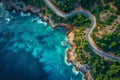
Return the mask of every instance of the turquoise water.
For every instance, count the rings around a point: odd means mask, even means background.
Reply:
[[[73,66],[71,65],[67,65],[65,62],[65,50],[71,46],[69,45],[66,37],[66,29],[64,28],[60,28],[60,27],[53,29],[45,22],[42,22],[40,18],[39,18],[35,15],[30,15],[30,13],[26,15],[21,12],[22,13],[15,13],[14,11],[10,12],[5,11],[3,8],[0,8],[0,53],[0,80],[82,80],[82,73],[76,74],[73,72]],[[64,47],[62,44],[63,41],[67,43],[66,44]]]

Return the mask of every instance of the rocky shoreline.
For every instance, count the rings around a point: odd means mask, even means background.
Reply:
[[[25,3],[21,1],[22,2],[13,2],[9,1],[7,2],[3,2],[3,4],[7,10],[12,11],[10,10],[15,10],[17,12],[23,11],[21,12],[26,13],[30,13],[38,15],[42,20],[42,21],[46,21],[52,28],[59,27],[57,26],[61,27],[65,27],[67,30],[67,35],[68,41],[71,47],[66,51],[66,61],[72,63],[74,65],[75,69],[76,70],[80,70],[84,75],[86,80],[93,80],[88,70],[87,69],[86,65],[81,65],[78,60],[77,54],[75,53],[76,45],[73,41],[74,39],[74,26],[62,23],[54,24],[50,17],[51,16],[47,17],[43,14],[41,14],[38,12],[42,9],[40,7],[39,9],[34,7],[30,5],[25,6],[27,5],[23,4]]]

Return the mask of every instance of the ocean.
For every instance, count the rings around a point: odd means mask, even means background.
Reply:
[[[69,64],[65,62],[65,53],[66,51],[70,46],[67,40],[66,33],[66,29],[62,27],[58,27],[54,29],[52,29],[50,25],[43,21],[37,16],[29,13],[28,14],[24,14],[23,12],[16,13],[14,10],[9,12],[4,9],[3,6],[0,5],[0,80],[82,80],[83,78],[83,74],[75,72],[73,69],[73,65],[67,65]],[[64,42],[67,44],[63,46],[62,43],[62,42]]]

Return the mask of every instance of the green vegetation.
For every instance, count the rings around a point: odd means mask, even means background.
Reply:
[[[117,18],[117,15],[112,15],[105,20],[107,21],[104,21],[105,26],[106,25],[110,25],[114,20],[115,19]]]
[[[120,56],[120,50],[119,45],[120,47],[120,41],[119,43],[120,35],[119,37],[120,33],[119,35],[120,30],[119,26],[120,28],[120,25],[117,26],[119,27],[115,30],[117,31],[115,31],[112,33],[111,33],[104,35],[102,39],[97,38],[95,35],[93,35],[93,38],[98,47],[99,47],[105,51],[106,52],[112,52],[116,55]],[[106,25],[111,25],[112,23],[113,21],[114,23],[115,18],[116,20],[119,14],[120,16],[120,11],[119,13],[120,9],[120,3],[119,5],[120,1],[120,0],[114,0],[116,1],[112,0],[104,0],[105,5],[111,2],[117,9],[117,10],[112,9],[114,8],[107,8],[112,14],[108,17],[107,18],[104,22],[100,22],[100,21],[97,22],[100,27],[101,25],[101,29],[104,29],[102,28]],[[103,13],[104,11],[107,12],[105,10],[102,10]],[[94,32],[95,34],[96,30],[94,30]],[[101,11],[100,12],[101,14]]]
[[[77,45],[76,52],[78,55],[80,59],[80,63],[83,64],[88,64],[91,68],[91,73],[93,76],[95,80],[119,80],[120,78],[120,65],[114,61],[107,61],[97,55],[93,53],[89,46],[87,41],[86,41],[85,37],[81,37],[85,34],[83,33],[82,32],[83,29],[79,29],[78,31],[78,28],[76,32],[75,30],[75,39],[74,41],[76,44]],[[83,52],[86,51],[86,53]]]
[[[120,66],[117,62],[113,61],[107,61],[97,55],[93,53],[89,47],[87,40],[86,42],[85,33],[83,31],[88,27],[85,27],[91,24],[86,24],[90,22],[86,17],[86,20],[82,25],[81,23],[85,18],[84,18],[79,15],[76,16],[78,17],[73,17],[70,19],[68,18],[66,22],[70,24],[72,21],[72,25],[75,25],[75,38],[74,42],[75,42],[77,47],[76,50],[76,54],[77,52],[79,59],[80,57],[80,63],[83,64],[88,64],[91,68],[91,73],[93,76],[95,80],[120,80]],[[69,1],[68,3],[72,5],[73,3],[77,3],[75,2],[78,1],[78,4],[82,6],[83,8],[88,9],[96,16],[97,20],[97,24],[102,26],[105,25],[110,25],[114,20],[115,19],[117,18],[117,13],[116,15],[112,15],[108,18],[102,23],[99,18],[100,18],[100,13],[103,12],[107,12],[107,10],[110,10],[110,12],[115,12],[115,13],[117,12],[112,9],[111,10],[109,3],[107,2],[106,1],[104,5],[99,1],[101,0],[96,0],[97,5],[95,6],[94,7],[95,1],[87,0],[88,1],[81,0],[76,0],[73,2]],[[107,50],[111,51],[111,48],[113,50],[112,51],[116,51],[118,52],[116,53],[118,56],[120,52],[117,51],[119,51],[120,51],[120,50],[120,49],[116,47],[119,47],[120,46],[119,44],[120,44],[119,40],[120,40],[118,36],[119,31],[117,32],[112,34],[112,35],[106,38],[109,39],[103,42],[100,42],[104,40],[101,40],[96,39],[96,42],[100,43],[98,45],[100,46],[105,44],[107,45],[103,47],[108,49],[104,49]],[[61,7],[60,5],[59,4],[63,5],[61,1],[58,5],[57,2],[54,4],[56,5],[62,10],[66,12],[67,12],[68,12],[68,11],[66,11],[66,7]],[[74,8],[69,8],[69,11],[70,12]],[[108,46],[106,43],[110,43],[110,45],[108,48]],[[94,31],[98,31],[98,30],[96,27]],[[65,6],[69,7],[68,5],[64,4],[64,5]],[[68,1],[66,0],[64,0],[64,2],[65,4],[65,1]],[[113,0],[109,1],[111,2]],[[110,49],[109,47],[110,47],[111,47]],[[115,46],[116,48],[114,48]],[[118,3],[117,4],[118,6]],[[72,19],[73,18],[75,19]]]
[[[63,11],[66,12],[71,12],[69,11],[74,10],[74,6],[72,5],[75,5],[73,1],[65,0],[59,1],[61,0],[57,0],[54,2],[53,0],[52,2]]]
[[[58,17],[55,13],[53,17],[52,15],[52,19],[54,20],[54,23],[63,23],[70,24],[78,28],[80,27],[85,28],[91,27],[90,26],[90,24],[91,22],[89,18],[81,14],[76,15],[72,17],[67,18],[63,18],[59,16]]]
[[[113,2],[115,0],[104,0],[104,4],[105,3]]]
[[[80,63],[83,64],[88,64],[91,68],[91,73],[93,76],[95,80],[120,80],[120,64],[114,61],[109,61],[105,60],[99,56],[93,53],[91,49],[90,49],[87,40],[86,42],[85,34],[84,30],[90,26],[90,21],[88,17],[78,14],[78,15],[68,18],[62,18],[53,13],[49,8],[47,8],[43,1],[44,0],[24,0],[26,4],[29,4],[38,7],[45,8],[44,13],[43,13],[44,15],[47,11],[47,14],[52,14],[51,16],[54,21],[54,23],[63,23],[70,24],[75,26],[75,38],[74,42],[75,42],[77,47],[76,50],[76,54],[77,52],[79,59],[80,57]],[[120,0],[104,0],[104,6],[101,2],[101,0],[66,0],[54,0],[54,3],[53,0],[52,1],[53,3],[63,11],[66,12],[70,12],[74,9],[80,5],[85,9],[89,10],[90,11],[95,15],[97,20],[97,24],[102,26],[108,24],[112,24],[110,23],[113,22],[117,15],[120,14]],[[94,39],[98,46],[102,48],[103,50],[107,51],[111,51],[115,53],[116,55],[120,55],[120,32],[120,24],[116,32],[109,34],[105,36],[101,39],[99,41],[99,39],[94,36],[95,37],[92,37],[97,39]],[[116,13],[116,15],[112,15],[104,22],[102,23],[99,18],[101,12],[104,13],[108,11],[106,10],[109,10]],[[114,10],[110,8],[109,2],[111,2],[119,9],[115,12]],[[96,27],[94,31],[98,31],[98,29]],[[104,27],[100,27],[102,28]]]
[[[120,15],[120,0],[116,0],[114,3],[114,4],[117,8],[118,9],[116,13],[118,15]]]
[[[25,3],[36,7],[45,7],[45,4],[43,0],[23,0]]]
[[[76,27],[84,27],[85,28],[90,27],[90,24],[91,22],[89,18],[80,14],[77,15],[73,17],[67,19],[71,21],[69,24],[73,23],[71,24],[74,25]]]
[[[66,12],[70,12],[77,7],[81,6],[82,7],[85,9],[92,9],[92,7],[94,7],[97,3],[97,5],[101,3],[100,0],[95,0],[97,1],[91,0],[77,0],[71,1],[73,0],[69,1],[71,0],[60,0],[62,1],[58,0],[53,0],[55,1],[52,0],[53,3],[63,11]]]
[[[115,32],[114,32],[110,34],[105,35],[102,39],[99,40],[99,39],[96,41],[97,45],[105,51],[107,52],[112,51],[110,52],[116,53],[114,54],[120,56],[120,25],[118,25],[118,27]]]

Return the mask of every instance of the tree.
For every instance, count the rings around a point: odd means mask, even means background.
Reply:
[[[109,48],[111,49],[117,45],[117,43],[116,42],[112,42],[111,44],[110,42]]]

